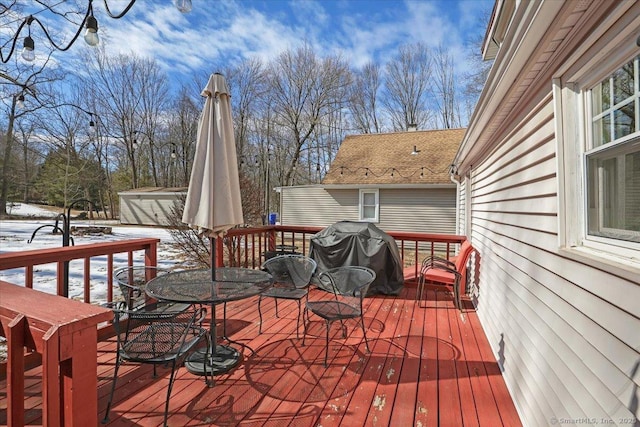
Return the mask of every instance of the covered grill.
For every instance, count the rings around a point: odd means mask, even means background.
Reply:
[[[391,295],[399,294],[404,284],[402,263],[397,245],[393,238],[373,224],[364,222],[340,221],[328,227],[311,237],[309,256],[315,260],[317,264],[316,275],[332,268],[342,266],[364,266],[373,269],[377,276],[369,289],[370,294],[377,293]]]

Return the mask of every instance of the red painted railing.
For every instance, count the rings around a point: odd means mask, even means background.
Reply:
[[[91,304],[90,285],[90,275],[91,257],[107,256],[107,300],[112,302],[113,294],[113,258],[114,254],[128,253],[128,265],[133,265],[133,254],[137,251],[144,251],[144,261],[146,266],[157,266],[157,246],[159,239],[144,238],[136,239],[45,249],[11,252],[0,254],[0,270],[5,270],[17,268],[25,268],[24,287],[33,288],[34,268],[35,266],[53,263],[57,263],[57,295],[64,295],[65,271],[64,266],[66,262],[77,260],[84,260],[83,267],[83,301]]]
[[[217,265],[237,266],[249,268],[258,268],[264,261],[269,252],[278,252],[278,248],[283,246],[296,247],[295,251],[308,255],[311,236],[324,229],[320,227],[287,226],[276,225],[263,227],[231,229],[223,239],[217,239]],[[397,242],[406,277],[417,276],[421,260],[428,256],[436,254],[449,258],[455,253],[458,244],[465,240],[466,236],[456,235],[403,232],[387,232]]]

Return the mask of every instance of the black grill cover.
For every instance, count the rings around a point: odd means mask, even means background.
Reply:
[[[394,239],[371,223],[362,222],[340,221],[328,227],[311,237],[309,256],[317,262],[316,278],[320,272],[333,268],[343,266],[363,266],[368,267],[375,271],[377,277],[369,289],[370,294],[377,293],[391,295],[398,295],[403,287],[404,281],[402,264],[398,248]],[[317,281],[313,282],[322,287]]]

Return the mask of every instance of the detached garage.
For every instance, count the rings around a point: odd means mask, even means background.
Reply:
[[[175,205],[186,197],[187,187],[146,187],[120,192],[118,193],[120,204],[120,224],[143,225],[154,225],[167,226],[169,223],[169,217]]]

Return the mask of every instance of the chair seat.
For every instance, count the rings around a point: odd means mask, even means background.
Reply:
[[[296,300],[304,298],[308,293],[307,289],[295,289],[280,287],[272,287],[265,292],[260,295],[263,297],[270,297],[282,299],[291,299]]]
[[[187,323],[174,323],[156,323],[148,326],[133,339],[124,344],[122,348],[121,357],[126,360],[139,362],[156,363],[163,363],[174,359],[186,349],[191,347],[195,342],[200,340],[200,336],[195,336],[183,342],[183,335],[186,329],[191,326]]]
[[[307,303],[307,309],[319,316],[327,320],[333,321],[338,319],[353,318],[359,317],[361,314],[360,309],[345,303],[337,301],[311,301]]]
[[[438,269],[429,269],[423,273],[424,280],[434,281],[446,284],[454,284],[456,279],[456,275],[450,272]]]

